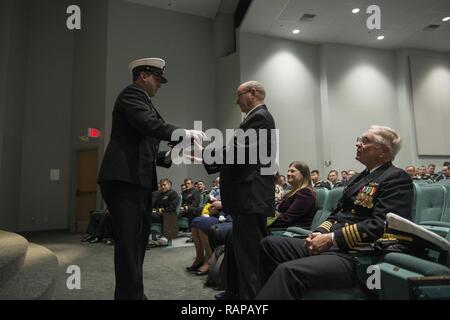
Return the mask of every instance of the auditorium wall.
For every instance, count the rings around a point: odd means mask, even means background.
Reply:
[[[45,1],[27,1],[28,18],[26,58],[24,62],[26,66],[21,76],[22,86],[26,93],[23,116],[23,133],[20,181],[20,212],[18,230],[58,229],[66,228],[69,208],[69,194],[71,139],[70,140],[73,78],[74,44],[73,32],[69,31],[65,26],[67,16],[65,13],[70,1],[43,0]],[[50,181],[50,169],[60,169],[60,180]]]
[[[239,44],[241,80],[255,79],[265,83],[267,91],[267,102],[280,129],[280,159],[281,171],[285,172],[290,160],[304,160],[313,167],[323,171],[322,179],[332,167],[340,170],[353,168],[359,171],[364,167],[354,159],[356,138],[371,124],[378,124],[390,126],[398,131],[403,139],[403,146],[395,162],[399,166],[435,163],[439,169],[446,157],[418,157],[412,111],[411,88],[408,61],[408,55],[419,53],[423,55],[449,57],[449,53],[439,53],[422,50],[383,50],[335,44],[314,45],[241,32]],[[332,165],[326,166],[324,161],[330,161]]]
[[[241,82],[252,80],[259,80],[265,85],[267,93],[266,102],[275,119],[276,124],[279,129],[280,143],[280,171],[285,173],[290,162],[294,160],[302,160],[309,164],[317,164],[322,142],[318,141],[316,132],[318,124],[316,120],[320,118],[319,52],[318,46],[246,33],[240,33],[239,38],[240,70]]]
[[[110,129],[112,108],[118,93],[131,81],[127,66],[131,60],[144,57],[164,57],[167,62],[166,73],[169,83],[162,86],[158,94],[153,100],[155,106],[166,121],[175,125],[185,128],[193,128],[194,120],[202,120],[204,128],[216,127],[216,65],[214,41],[213,42],[214,20],[150,7],[121,1],[110,1],[108,17],[108,35],[106,85],[105,134],[109,135]],[[207,176],[203,166],[199,165],[174,166],[170,169],[158,168],[158,177],[168,177],[173,181],[174,187],[177,191],[184,178],[189,176],[195,179],[205,179],[206,184],[211,185],[212,177]],[[161,149],[165,150],[165,143],[161,143]]]
[[[82,31],[70,31],[65,28],[66,8],[72,2],[57,0],[5,0],[0,3],[0,222],[0,229],[23,231],[73,228],[75,214],[76,168],[76,151],[84,148],[99,147],[99,162],[105,145],[100,140],[82,144],[79,138],[89,126],[103,130],[107,142],[110,132],[112,108],[117,95],[131,80],[127,66],[131,59],[150,56],[163,57],[167,60],[166,74],[169,80],[153,100],[155,105],[166,120],[182,127],[192,128],[194,120],[203,120],[203,129],[216,127],[222,130],[237,127],[242,117],[236,104],[235,89],[240,82],[257,79],[267,87],[267,103],[280,129],[280,170],[285,173],[290,160],[302,160],[324,173],[332,168],[361,170],[362,166],[354,160],[355,138],[372,123],[385,124],[397,129],[403,138],[403,147],[395,163],[400,166],[436,163],[439,169],[446,157],[418,157],[415,134],[408,58],[410,54],[450,58],[450,53],[431,52],[424,50],[382,50],[331,44],[317,45],[237,32],[237,51],[233,53],[230,14],[214,20],[116,0],[77,0],[83,9]],[[159,177],[170,177],[177,191],[185,176],[204,180],[209,186],[214,176],[207,176],[202,166],[182,166],[158,170]],[[59,181],[50,181],[50,169],[60,169]],[[328,168],[323,161],[332,161]],[[98,207],[103,205],[99,195]]]
[[[23,62],[26,58],[27,47],[26,38],[28,24],[26,20],[21,19],[23,11],[26,10],[26,3],[22,0],[5,0],[0,3],[0,116],[0,229],[17,230],[19,213],[20,179],[23,131],[23,114],[26,91],[23,80],[27,78],[25,66]]]

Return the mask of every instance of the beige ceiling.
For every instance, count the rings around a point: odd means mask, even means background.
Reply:
[[[450,0],[253,0],[241,26],[241,31],[319,44],[324,43],[340,43],[360,46],[397,49],[404,48],[417,48],[444,51],[450,51],[450,21],[442,23],[442,18],[450,15]],[[366,21],[370,15],[366,13],[367,6],[377,4],[381,10],[381,30],[369,30],[366,26]],[[299,22],[300,17],[306,13],[317,15],[312,22]],[[440,28],[432,32],[422,30],[430,24],[440,24]],[[362,10],[357,15],[351,12],[354,7]],[[296,28],[301,29],[300,33],[296,35],[292,34],[292,30]],[[380,41],[375,38],[379,35],[384,35],[385,39]]]
[[[217,12],[233,13],[239,1],[237,0],[126,0],[126,1],[173,11],[205,17],[212,19],[216,17]]]

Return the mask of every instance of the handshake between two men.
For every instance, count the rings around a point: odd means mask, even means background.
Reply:
[[[179,129],[174,131],[172,135],[173,141],[179,141],[179,143],[173,144],[168,144],[173,148],[165,156],[170,156],[173,163],[177,164],[186,163],[184,164],[193,163],[202,163],[203,140],[206,140],[207,138],[206,134],[200,130],[189,130]]]

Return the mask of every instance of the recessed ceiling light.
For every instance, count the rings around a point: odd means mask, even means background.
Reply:
[[[441,20],[445,22],[450,20],[450,16],[446,17]]]
[[[353,12],[355,14],[360,12],[360,9],[359,8],[355,8],[352,10],[352,14]]]
[[[296,34],[300,33],[300,30],[299,29],[295,29],[291,32],[294,34]]]
[[[385,38],[383,37],[385,36],[381,35],[377,37],[378,40],[382,40]]]

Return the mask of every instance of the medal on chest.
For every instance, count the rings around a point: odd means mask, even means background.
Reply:
[[[359,205],[370,209],[373,208],[373,198],[376,193],[378,189],[378,184],[373,182],[366,186],[363,186],[358,192],[358,193],[354,202],[355,205]]]

